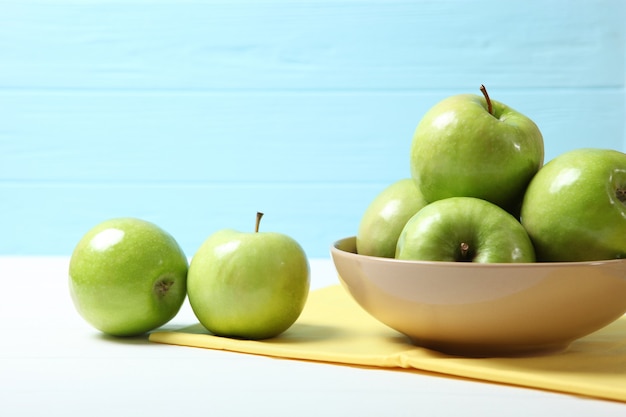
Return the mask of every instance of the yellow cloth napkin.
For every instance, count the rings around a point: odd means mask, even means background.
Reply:
[[[412,345],[406,337],[378,322],[358,306],[341,286],[335,285],[312,292],[300,317],[290,329],[276,338],[260,341],[239,340],[210,335],[199,323],[177,331],[160,331],[152,333],[149,338],[154,342],[239,352],[285,358],[387,368],[406,368],[483,380],[626,402],[626,316],[588,336],[573,342],[567,350],[557,354],[526,357],[502,358],[468,358],[448,355]]]

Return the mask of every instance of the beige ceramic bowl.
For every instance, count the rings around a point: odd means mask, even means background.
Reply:
[[[593,262],[511,264],[487,264],[444,262],[407,261],[367,256],[356,254],[356,237],[350,237],[335,242],[331,249],[331,255],[342,284],[361,307],[381,322],[406,335],[417,345],[453,354],[467,356],[505,356],[543,353],[563,350],[574,340],[598,330],[626,313],[626,260],[614,260]]]

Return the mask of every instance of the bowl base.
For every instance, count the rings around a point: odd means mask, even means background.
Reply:
[[[567,349],[572,342],[536,345],[491,345],[469,344],[463,344],[433,341],[429,341],[413,338],[409,336],[409,338],[414,345],[437,351],[448,355],[478,358],[495,357],[513,357],[536,356],[549,355],[559,353]]]

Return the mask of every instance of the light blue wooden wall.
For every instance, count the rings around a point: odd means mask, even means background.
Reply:
[[[327,257],[331,241],[355,233],[361,214],[373,197],[389,183],[409,175],[408,150],[415,125],[430,106],[448,95],[477,91],[483,82],[494,99],[507,103],[535,120],[544,134],[547,161],[565,150],[588,146],[625,149],[625,73],[626,13],[624,0],[459,1],[453,0],[389,1],[203,0],[0,0],[0,254],[35,255],[69,255],[80,237],[93,225],[112,216],[137,216],[159,224],[175,236],[190,257],[208,234],[225,227],[252,231],[256,210],[266,212],[261,229],[283,232],[300,241],[310,257]]]

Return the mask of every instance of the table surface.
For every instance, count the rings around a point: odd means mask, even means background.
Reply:
[[[626,416],[626,404],[570,395],[471,380],[418,371],[387,370],[290,360],[195,348],[150,343],[146,336],[128,339],[117,339],[104,336],[86,324],[74,309],[67,288],[68,257],[0,257],[0,272],[3,280],[0,319],[4,328],[0,341],[0,415],[5,416],[150,416],[240,415],[357,416],[555,416]],[[329,259],[311,259],[312,289],[338,283],[333,265]],[[186,302],[179,313],[165,328],[174,329],[197,322],[189,306]]]

